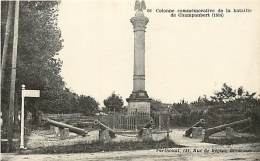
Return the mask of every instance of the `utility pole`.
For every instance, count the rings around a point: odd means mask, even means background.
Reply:
[[[15,9],[14,26],[14,31],[13,44],[12,61],[11,76],[10,93],[9,110],[9,119],[8,126],[9,124],[8,135],[8,145],[9,151],[12,151],[13,149],[13,133],[14,115],[14,103],[15,91],[16,73],[16,69],[17,55],[18,37],[18,31],[19,13],[19,0],[16,0],[15,5]]]
[[[2,113],[1,102],[2,98],[1,100],[2,96],[2,91],[1,93],[2,89],[1,87],[0,89],[0,139],[1,141],[1,136],[2,134],[1,133],[2,129],[1,131],[2,127]],[[2,80],[2,73],[1,75],[2,71],[2,67],[0,65],[0,86],[3,87],[1,86],[2,84],[1,78]],[[2,1],[0,1],[0,17],[2,17],[1,14],[1,5]],[[0,51],[1,49],[1,37],[0,39]],[[0,26],[0,33],[2,33],[1,28]],[[0,57],[0,62],[2,62],[1,58],[1,54]],[[0,152],[1,150],[1,143],[0,145]],[[2,157],[0,156],[1,161],[2,159]],[[1,23],[1,19],[0,21]]]
[[[3,47],[2,54],[2,59],[1,63],[2,68],[1,73],[1,82],[4,83],[5,73],[5,68],[6,64],[7,54],[8,49],[9,41],[11,26],[11,22],[13,15],[13,2],[11,1],[9,1],[8,7],[7,22],[6,20],[5,34]],[[1,87],[3,87],[3,84],[1,84]]]
[[[4,82],[5,70],[7,55],[6,57],[9,43],[9,38],[11,26],[11,22],[13,15],[13,2],[11,1],[9,1],[8,7],[8,11],[6,24],[5,33],[4,41],[2,53],[2,58],[0,57],[1,66],[0,67],[1,68],[0,73],[0,84],[1,88],[0,93],[0,119],[1,121],[0,130],[1,132],[3,122],[2,117],[2,110],[1,106],[2,94],[2,89]],[[0,3],[0,9],[1,7],[1,1]],[[1,136],[0,134],[0,138],[1,140]],[[1,146],[0,144],[0,148],[1,150]]]

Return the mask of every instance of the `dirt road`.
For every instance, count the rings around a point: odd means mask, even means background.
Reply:
[[[119,161],[162,161],[178,161],[182,160],[187,161],[222,161],[227,160],[260,161],[260,143],[243,144],[227,145],[223,146],[214,144],[203,143],[199,140],[188,138],[183,137],[183,130],[175,130],[170,134],[171,139],[172,139],[178,144],[187,146],[184,148],[179,148],[157,149],[148,150],[128,151],[102,152],[94,153],[53,154],[22,155],[12,154],[5,154],[2,156],[4,161],[83,161],[87,160],[94,161],[110,161],[114,160]]]
[[[114,160],[119,161],[129,161],[127,160],[136,161],[157,161],[161,160],[166,161],[178,161],[182,160],[187,161],[217,161],[232,160],[255,161],[260,161],[260,152],[232,152],[208,153],[200,152],[196,153],[192,152],[191,153],[181,152],[182,153],[174,152],[159,152],[156,150],[141,150],[139,151],[129,151],[111,152],[89,153],[67,154],[54,154],[50,155],[46,154],[42,155],[13,155],[15,154],[4,155],[4,161],[61,161],[86,161],[84,160],[93,161],[110,161]],[[170,149],[173,150],[175,149]]]

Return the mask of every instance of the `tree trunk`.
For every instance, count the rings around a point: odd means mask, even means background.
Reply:
[[[7,53],[8,49],[9,41],[11,26],[11,22],[13,15],[13,2],[11,1],[9,1],[8,8],[7,23],[6,21],[5,34],[3,47],[2,54],[2,59],[1,64],[2,62],[1,67],[2,67],[1,74],[1,87],[3,87],[4,80],[5,76],[5,69],[6,65]]]
[[[12,62],[11,79],[10,90],[10,94],[9,111],[9,118],[8,135],[8,148],[9,152],[12,151],[13,151],[13,136],[14,136],[13,132],[14,116],[14,103],[15,91],[16,73],[16,67],[17,55],[18,37],[18,31],[19,13],[19,0],[17,0],[15,4],[15,11],[14,28],[14,34],[13,45]]]
[[[2,101],[1,97],[2,99],[2,87],[0,90],[0,140],[2,139],[1,135],[2,137],[2,125],[3,121],[2,116],[2,106],[1,108],[2,102],[1,101]],[[0,65],[0,87],[2,84],[2,80],[1,82],[2,77],[2,73],[1,75],[2,71],[2,67]],[[0,0],[0,8],[1,10],[1,5],[2,7],[1,3],[2,3]],[[0,63],[2,61],[1,58],[1,54],[0,57]],[[2,33],[1,28],[0,26],[0,33]],[[1,12],[0,10],[0,16],[1,17],[2,17]],[[1,144],[0,145],[0,149],[2,149]],[[0,50],[1,48],[1,42],[0,43]],[[0,39],[1,40],[1,37]]]
[[[18,118],[19,112],[19,108],[20,110],[19,105],[19,100],[20,96],[19,98],[17,92],[15,95],[15,101],[14,116],[14,122],[15,128],[19,128],[19,124],[20,126]]]

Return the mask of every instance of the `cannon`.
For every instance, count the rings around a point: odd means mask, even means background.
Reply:
[[[113,130],[104,124],[97,120],[95,120],[93,124],[95,124],[93,125],[99,127],[101,131],[108,130],[109,131],[109,135],[111,138],[115,138],[116,137],[115,134],[114,130]]]
[[[152,127],[154,123],[154,122],[155,121],[151,120],[146,124],[145,125],[140,131],[139,129],[138,136],[142,136],[143,135],[143,131],[144,129],[148,129],[152,128]]]
[[[192,132],[192,128],[195,127],[201,127],[205,128],[206,122],[204,119],[200,119],[200,120],[193,125],[193,126],[186,130],[184,135],[185,137],[189,137],[190,136]]]
[[[239,125],[248,124],[250,125],[252,120],[250,119],[252,118],[248,118],[246,119],[237,121],[230,123],[217,126],[212,128],[208,128],[205,132],[205,137],[203,137],[207,140],[209,137],[209,136],[213,134],[224,130],[229,127],[233,127]]]
[[[151,120],[143,127],[146,128],[150,128],[154,125],[154,121],[152,120]]]
[[[68,128],[70,132],[72,132],[82,136],[86,136],[86,134],[87,132],[83,129],[75,127],[71,125],[56,121],[53,120],[48,118],[43,118],[43,120],[50,124],[63,129],[66,128]]]

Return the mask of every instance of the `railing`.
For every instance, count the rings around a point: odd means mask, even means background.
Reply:
[[[165,129],[164,130],[169,128],[170,120],[170,115],[167,113],[153,113],[151,116],[153,119],[155,127],[161,130]]]
[[[113,129],[130,130],[139,130],[145,126],[151,119],[154,121],[155,128],[163,129],[167,129],[169,125],[169,115],[167,114],[156,114],[150,115],[149,113],[137,112],[128,113],[124,112],[117,112],[113,113],[113,112],[105,116],[101,116],[99,120],[103,123],[109,127]]]
[[[150,115],[148,113],[136,112],[131,113],[121,112],[117,112],[113,113],[113,112],[105,116],[100,117],[100,121],[108,126],[113,129],[118,129],[133,130],[137,130],[143,127],[146,123],[150,121],[151,119]]]
[[[79,113],[69,114],[48,114],[44,116],[54,120],[59,121],[79,127],[86,127],[79,124],[82,122],[92,122],[96,119],[97,119],[105,125],[112,129],[127,130],[139,130],[142,128],[152,119],[154,123],[154,128],[161,129],[167,129],[169,126],[169,114],[167,113],[153,113],[150,115],[149,113],[141,112],[111,112],[106,115],[92,116],[85,116]]]

